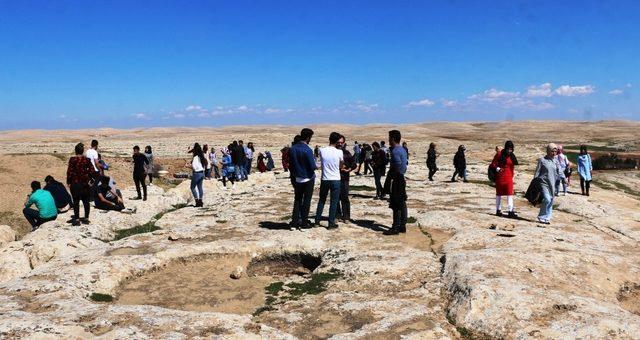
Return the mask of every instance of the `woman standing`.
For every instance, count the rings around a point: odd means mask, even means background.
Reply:
[[[436,151],[436,144],[432,142],[429,146],[429,149],[427,153],[427,158],[426,163],[429,170],[428,177],[429,181],[433,181],[433,176],[438,170],[436,163],[436,159],[438,155]]]
[[[206,160],[207,160],[207,166],[206,164],[204,175],[205,173],[205,179],[209,180],[210,179],[211,179],[212,166],[212,162],[210,161],[211,157],[211,153],[209,149],[208,144],[204,144],[202,150]]]
[[[466,149],[464,145],[460,145],[454,157],[453,163],[455,170],[451,178],[451,182],[456,182],[456,176],[462,177],[464,182],[468,182],[467,178],[466,167],[466,160],[465,151]]]
[[[79,226],[81,221],[84,224],[90,224],[89,220],[90,206],[89,202],[90,188],[96,180],[91,177],[94,173],[94,169],[88,158],[83,155],[84,151],[84,146],[82,143],[78,143],[75,147],[75,155],[69,159],[67,173],[67,184],[69,185],[71,194],[73,201],[73,206],[74,214],[72,218],[72,226]],[[79,204],[81,200],[83,202],[84,210],[84,218],[79,220]]]
[[[266,151],[265,153],[265,157],[267,160],[266,167],[267,171],[272,171],[275,166],[273,158],[271,153],[269,152],[271,151]]]
[[[503,149],[494,156],[491,166],[496,172],[495,186],[496,188],[496,216],[502,216],[501,206],[502,196],[507,196],[508,214],[509,219],[518,217],[514,210],[514,202],[513,198],[514,192],[514,187],[513,178],[515,174],[515,166],[519,164],[514,153],[514,145],[512,141],[507,141]]]
[[[554,192],[558,171],[555,160],[558,148],[554,143],[549,143],[546,149],[546,156],[539,159],[535,173],[534,178],[540,179],[540,190],[542,198],[542,201],[538,218],[539,223],[550,224],[550,222],[552,215]]]
[[[190,188],[194,197],[196,203],[195,204],[196,207],[203,207],[203,197],[204,193],[203,188],[203,183],[205,175],[204,173],[208,162],[201,147],[199,143],[195,143],[193,148],[188,152],[194,154],[190,164],[186,164],[193,169]]]
[[[580,183],[582,194],[583,195],[589,196],[590,183],[592,180],[592,163],[591,156],[588,154],[586,145],[580,145],[580,153],[578,157],[578,171],[580,178]]]
[[[148,176],[150,186],[152,183],[154,166],[153,159],[152,148],[149,144],[145,147],[144,156],[147,158],[148,162],[145,166],[145,171]]]
[[[373,169],[374,179],[376,190],[376,196],[373,198],[383,200],[385,195],[381,181],[382,174],[385,170],[386,164],[386,154],[381,148],[379,142],[373,142],[372,145],[373,146],[372,159],[371,161]]]

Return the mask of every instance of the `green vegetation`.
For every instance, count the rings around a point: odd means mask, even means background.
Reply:
[[[621,148],[608,146],[601,146],[587,145],[587,149],[590,153],[591,151],[602,152],[623,152],[627,150],[625,150]],[[580,145],[569,145],[567,146],[562,147],[567,150],[580,150]]]
[[[290,283],[286,285],[291,290],[287,291],[293,296],[301,296],[307,294],[312,295],[316,295],[326,290],[326,283],[339,278],[343,275],[337,271],[330,271],[325,273],[315,273],[311,274],[311,278],[307,281],[300,283]]]
[[[411,216],[407,218],[407,223],[416,223],[417,221],[417,219],[415,217]]]
[[[161,229],[154,224],[163,216],[163,215],[177,210],[183,208],[187,206],[187,204],[179,204],[172,206],[172,208],[157,214],[148,222],[142,225],[139,225],[128,229],[118,230],[115,232],[115,236],[113,242],[133,235],[152,232]]]
[[[579,153],[578,152],[574,152],[566,151],[564,153],[567,157],[568,159],[573,165],[577,170],[577,165]]]
[[[284,287],[284,283],[279,281],[277,282],[272,283],[265,288],[266,293],[272,295],[278,295],[280,291],[282,291]]]
[[[376,188],[371,186],[365,185],[350,185],[349,188],[350,191],[376,191]]]
[[[225,220],[216,220],[216,223],[223,224],[227,223],[229,221]]]
[[[92,301],[99,302],[111,302],[113,301],[113,297],[111,295],[99,293],[92,293],[89,297]]]
[[[286,215],[281,217],[280,216],[279,220],[284,221],[292,220],[291,219],[291,215]]]

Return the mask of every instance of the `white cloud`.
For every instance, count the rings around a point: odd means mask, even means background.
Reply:
[[[146,119],[149,117],[144,113],[135,113],[137,114],[133,114],[133,117],[137,119]]]
[[[528,88],[526,94],[527,97],[551,97],[553,94],[552,85],[549,83],[544,83],[538,86],[534,85],[533,85]]]
[[[575,86],[566,85],[562,85],[555,90],[555,94],[562,96],[584,96],[595,92],[595,87],[591,85]]]
[[[632,86],[632,84],[630,83],[628,83],[624,86],[627,88],[631,88]]]
[[[264,110],[265,113],[270,114],[279,113],[283,111],[281,109],[273,108],[268,108]]]
[[[486,90],[482,93],[473,95],[468,97],[467,105],[471,105],[481,103],[487,103],[501,108],[508,109],[544,110],[550,109],[554,107],[552,104],[545,102],[537,102],[527,98],[523,98],[519,92],[512,92],[499,90],[492,88],[493,89]]]
[[[203,111],[203,107],[202,107],[198,105],[188,105],[184,110],[188,112],[195,111]]]
[[[440,101],[443,107],[454,107],[458,105],[458,102],[454,100],[448,100],[444,99]]]
[[[378,108],[378,104],[367,104],[361,101],[359,101],[354,104],[349,104],[348,107],[350,109],[368,113],[374,111]]]
[[[240,106],[236,107],[237,111],[241,112],[245,112],[249,111],[249,107],[246,105],[242,105]]]
[[[435,102],[429,99],[420,99],[422,100],[412,101],[405,105],[405,107],[409,108],[412,107],[429,107],[434,105],[436,103]]]
[[[68,118],[67,117],[67,115],[63,114],[59,115],[59,118],[64,119]]]
[[[475,94],[467,98],[474,100],[479,100],[492,103],[495,102],[502,102],[511,100],[520,96],[520,92],[511,92],[498,90],[494,88],[490,88],[492,89],[486,90],[480,94]]]
[[[173,118],[182,119],[186,117],[187,116],[183,113],[175,113],[171,116],[175,117]]]
[[[614,95],[620,95],[624,92],[623,91],[619,89],[616,89],[609,91],[609,94]]]

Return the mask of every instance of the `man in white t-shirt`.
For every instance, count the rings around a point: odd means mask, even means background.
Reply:
[[[99,161],[99,157],[97,149],[98,149],[98,141],[96,140],[92,140],[90,149],[86,151],[85,155],[93,166],[95,172],[102,174],[102,168],[100,165]]]
[[[328,229],[334,229],[338,227],[335,220],[340,193],[340,187],[341,179],[340,172],[344,164],[344,159],[342,150],[338,149],[336,145],[340,138],[340,134],[336,132],[331,132],[329,139],[330,145],[322,148],[319,151],[321,160],[322,174],[320,190],[315,220],[315,224],[318,225],[321,218],[324,206],[328,194],[330,191],[330,199],[329,222]]]

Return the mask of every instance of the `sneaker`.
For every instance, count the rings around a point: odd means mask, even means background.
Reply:
[[[549,225],[547,224],[550,224],[550,221],[547,220],[542,218],[538,217],[538,219],[537,219],[539,223],[545,224]]]
[[[503,216],[502,212],[500,211],[502,210],[496,210],[496,216],[501,217]]]
[[[130,198],[130,200],[141,200],[142,198],[143,197],[138,197],[140,196],[136,197]]]
[[[80,226],[81,223],[79,222],[81,221],[75,220],[72,221],[72,226]]]
[[[147,201],[147,197],[145,197],[144,196],[143,201]]]
[[[81,218],[80,221],[81,223],[86,225],[90,224],[90,222],[88,218]]]
[[[384,231],[383,234],[386,235],[398,235],[400,232],[401,231],[397,228],[393,227],[389,229]]]
[[[518,216],[515,211],[509,211],[508,214],[508,218],[518,218]]]
[[[327,228],[329,230],[333,229],[337,229],[338,228],[338,224],[336,223],[332,223],[334,224],[330,224]]]

